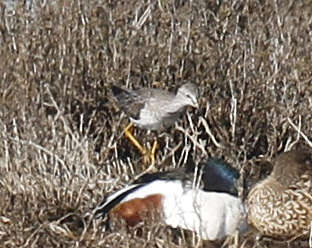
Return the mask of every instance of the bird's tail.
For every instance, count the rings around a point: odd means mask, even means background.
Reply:
[[[126,90],[117,86],[113,85],[111,87],[113,95],[119,100],[121,100],[121,98],[125,98],[131,94]]]

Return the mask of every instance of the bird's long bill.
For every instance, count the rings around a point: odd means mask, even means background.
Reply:
[[[194,102],[196,103],[193,103],[192,107],[198,109],[199,107],[199,102]]]
[[[193,109],[198,109],[199,108],[199,104],[195,104],[194,102],[194,104],[187,106],[186,109],[187,111],[191,111]]]

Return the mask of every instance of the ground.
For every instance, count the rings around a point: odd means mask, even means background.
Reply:
[[[203,0],[185,1],[181,0],[75,1],[36,1],[31,8],[25,8],[22,3],[8,9],[0,2],[0,218],[0,247],[195,247],[218,247],[222,245],[203,242],[190,234],[168,228],[160,223],[147,225],[129,230],[122,228],[117,231],[107,230],[102,223],[81,223],[82,217],[107,195],[123,187],[144,171],[140,155],[122,135],[128,120],[112,100],[110,88],[113,84],[130,88],[156,87],[173,91],[184,82],[194,82],[200,86],[200,109],[190,111],[172,128],[164,131],[159,140],[160,144],[156,159],[156,170],[163,170],[183,166],[185,161],[199,161],[207,157],[221,157],[240,170],[244,178],[256,181],[266,175],[269,169],[268,162],[277,154],[285,150],[312,147],[312,49],[311,22],[312,4],[311,0],[207,1]],[[241,235],[237,241],[229,240],[224,246],[233,248],[254,247],[286,247],[286,242],[278,243],[269,240],[269,244],[257,243],[255,235]],[[147,134],[145,130],[135,129],[135,134],[145,144],[151,144],[158,133]],[[309,247],[307,241],[290,247]]]

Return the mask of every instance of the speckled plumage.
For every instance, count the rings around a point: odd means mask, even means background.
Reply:
[[[282,239],[286,239],[298,237],[304,237],[308,235],[311,228],[312,218],[312,153],[307,151],[290,151],[277,156],[273,161],[273,169],[270,175],[265,179],[254,186],[248,196],[248,221],[264,235]]]

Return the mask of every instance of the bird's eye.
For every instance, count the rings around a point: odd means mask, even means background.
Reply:
[[[186,94],[186,97],[190,99],[191,100],[192,100],[192,96],[190,94]]]

